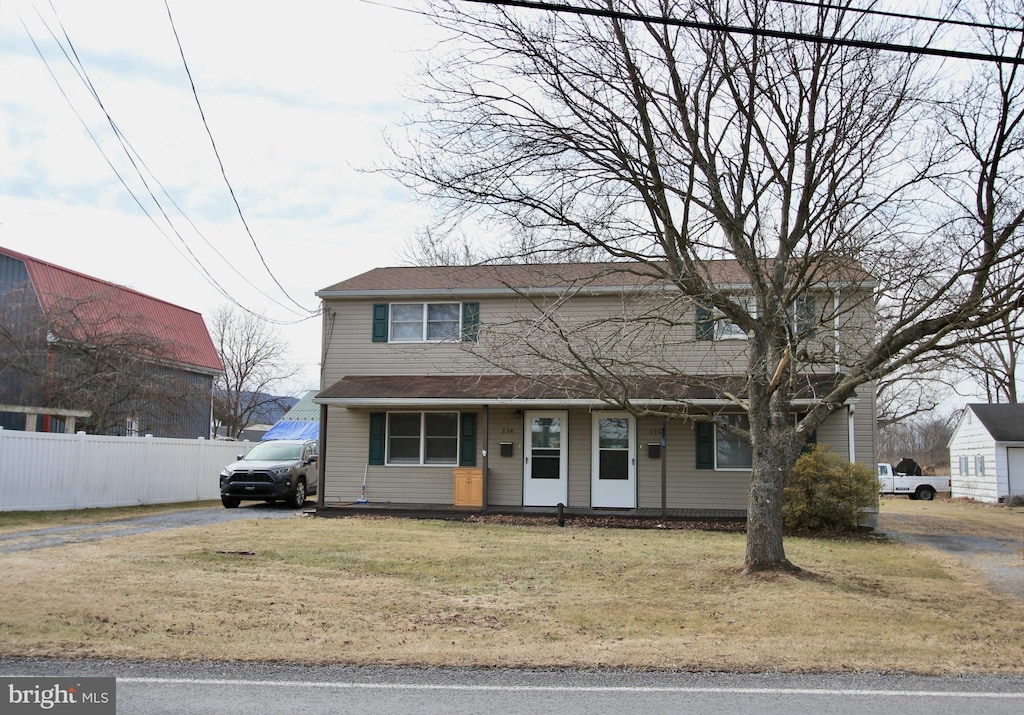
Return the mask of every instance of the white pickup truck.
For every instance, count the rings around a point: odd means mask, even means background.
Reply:
[[[906,494],[910,499],[933,500],[938,492],[947,493],[951,491],[950,479],[946,477],[926,476],[914,476],[894,473],[892,464],[878,463],[879,494]]]

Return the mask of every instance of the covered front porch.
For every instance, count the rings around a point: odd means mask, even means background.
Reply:
[[[749,453],[739,441],[718,436],[707,420],[713,415],[741,413],[713,390],[707,377],[695,385],[680,378],[638,382],[630,406],[647,408],[647,414],[624,411],[583,386],[547,378],[504,375],[406,375],[398,376],[348,376],[316,395],[321,408],[321,486],[317,512],[329,517],[360,513],[466,519],[475,514],[556,515],[560,504],[563,516],[620,517],[628,519],[745,519],[750,470]],[[720,378],[717,389],[740,388],[741,377]],[[839,425],[846,441],[845,418]]]

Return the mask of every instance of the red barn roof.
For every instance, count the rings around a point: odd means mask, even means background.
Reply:
[[[86,327],[80,331],[104,335],[129,334],[150,340],[161,349],[154,357],[183,365],[205,373],[220,373],[223,367],[201,314],[125,287],[96,278],[1,247],[0,253],[23,262],[48,321],[61,320],[66,326],[72,310],[74,323]],[[69,331],[74,335],[75,325],[68,325]]]

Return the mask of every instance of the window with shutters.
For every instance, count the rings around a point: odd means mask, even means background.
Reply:
[[[479,303],[454,303],[404,303],[378,304],[373,306],[373,341],[401,343],[432,342],[476,342],[479,328]]]
[[[722,427],[710,422],[697,422],[695,428],[697,469],[729,470],[749,470],[752,466],[752,451],[748,441]],[[747,414],[733,414],[731,415],[720,415],[717,419],[738,429],[749,430],[749,420]]]
[[[455,412],[389,412],[387,416],[386,451],[386,465],[457,465],[459,461],[459,414]]]
[[[722,314],[705,304],[697,304],[696,309],[696,339],[710,341],[745,339],[748,337],[739,326],[726,318]],[[736,299],[748,312],[753,317],[757,316],[757,303],[752,297]]]

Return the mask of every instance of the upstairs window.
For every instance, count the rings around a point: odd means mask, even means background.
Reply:
[[[479,303],[455,303],[398,303],[373,305],[373,341],[402,343],[431,342],[476,341],[479,321]]]
[[[416,304],[392,304],[391,309],[390,338],[391,342],[434,342],[456,340],[459,336],[461,324],[461,312],[459,303],[418,303]]]
[[[696,307],[696,339],[711,341],[742,339],[746,340],[747,336],[740,327],[707,305],[698,303]],[[757,317],[757,305],[752,296],[745,298],[734,298],[735,301],[745,308],[752,317]]]

